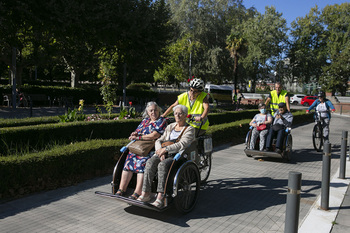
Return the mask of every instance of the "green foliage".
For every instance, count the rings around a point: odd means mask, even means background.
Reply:
[[[116,161],[120,155],[119,149],[129,141],[126,139],[115,140],[111,139],[109,140],[95,140],[73,143],[63,146],[58,146],[42,152],[34,153],[29,153],[20,157],[16,156],[0,157],[0,175],[3,179],[0,179],[0,198],[22,195],[43,190],[53,189],[64,186],[71,185],[84,180],[93,178],[97,176],[111,174]]]
[[[84,121],[86,118],[85,114],[83,114],[83,112],[84,100],[80,100],[79,103],[79,108],[74,110],[68,109],[68,112],[64,115],[59,116],[60,120],[60,122],[64,123],[69,122],[80,121]]]
[[[129,84],[126,88],[128,89],[139,90],[150,90],[150,85],[146,83],[133,83]]]

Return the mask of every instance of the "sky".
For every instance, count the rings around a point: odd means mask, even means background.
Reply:
[[[276,11],[283,14],[282,17],[286,19],[288,27],[290,27],[291,22],[295,20],[298,17],[305,17],[309,13],[310,9],[317,5],[321,10],[327,5],[331,5],[345,3],[350,1],[348,0],[293,0],[243,0],[243,4],[246,8],[255,7],[262,15],[265,11],[265,6],[274,6],[276,9]]]

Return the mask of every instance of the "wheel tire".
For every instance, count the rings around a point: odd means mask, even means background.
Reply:
[[[212,163],[212,154],[210,153],[208,153],[206,154],[198,156],[200,157],[199,166],[200,175],[201,183],[202,183],[206,182],[210,174]]]
[[[180,169],[178,177],[177,194],[174,198],[174,203],[177,210],[181,213],[187,213],[191,211],[195,206],[198,198],[200,187],[200,175],[197,166],[193,163],[189,163]]]
[[[289,161],[291,160],[292,150],[292,143],[293,145],[292,135],[288,135],[286,138],[285,145],[286,145],[284,150],[282,154],[283,160],[285,161]]]
[[[322,151],[323,141],[323,134],[322,129],[319,124],[316,124],[313,129],[312,137],[314,149],[319,152]]]
[[[252,131],[253,130],[249,130],[246,136],[246,141],[245,139],[246,145],[246,149],[249,150],[250,146]],[[247,157],[252,157],[252,155],[245,153]]]

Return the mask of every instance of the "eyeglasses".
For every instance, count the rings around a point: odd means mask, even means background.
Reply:
[[[175,115],[173,116],[181,116],[185,114],[181,112],[177,112],[173,114]]]

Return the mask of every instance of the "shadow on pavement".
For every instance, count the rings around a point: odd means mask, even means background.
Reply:
[[[288,180],[286,179],[273,179],[269,177],[259,177],[261,178],[226,179],[212,180],[208,182],[206,186],[202,187],[197,204],[194,210],[186,215],[182,215],[177,212],[174,207],[162,213],[157,212],[131,206],[126,208],[125,211],[131,214],[159,220],[183,227],[189,227],[187,222],[192,219],[201,219],[217,217],[230,216],[259,210],[263,210],[272,206],[283,205],[286,203],[286,199]],[[303,180],[303,187],[310,186],[310,188],[302,190],[301,198],[315,197],[315,195],[309,192],[315,189],[319,189],[321,185],[320,181]]]

